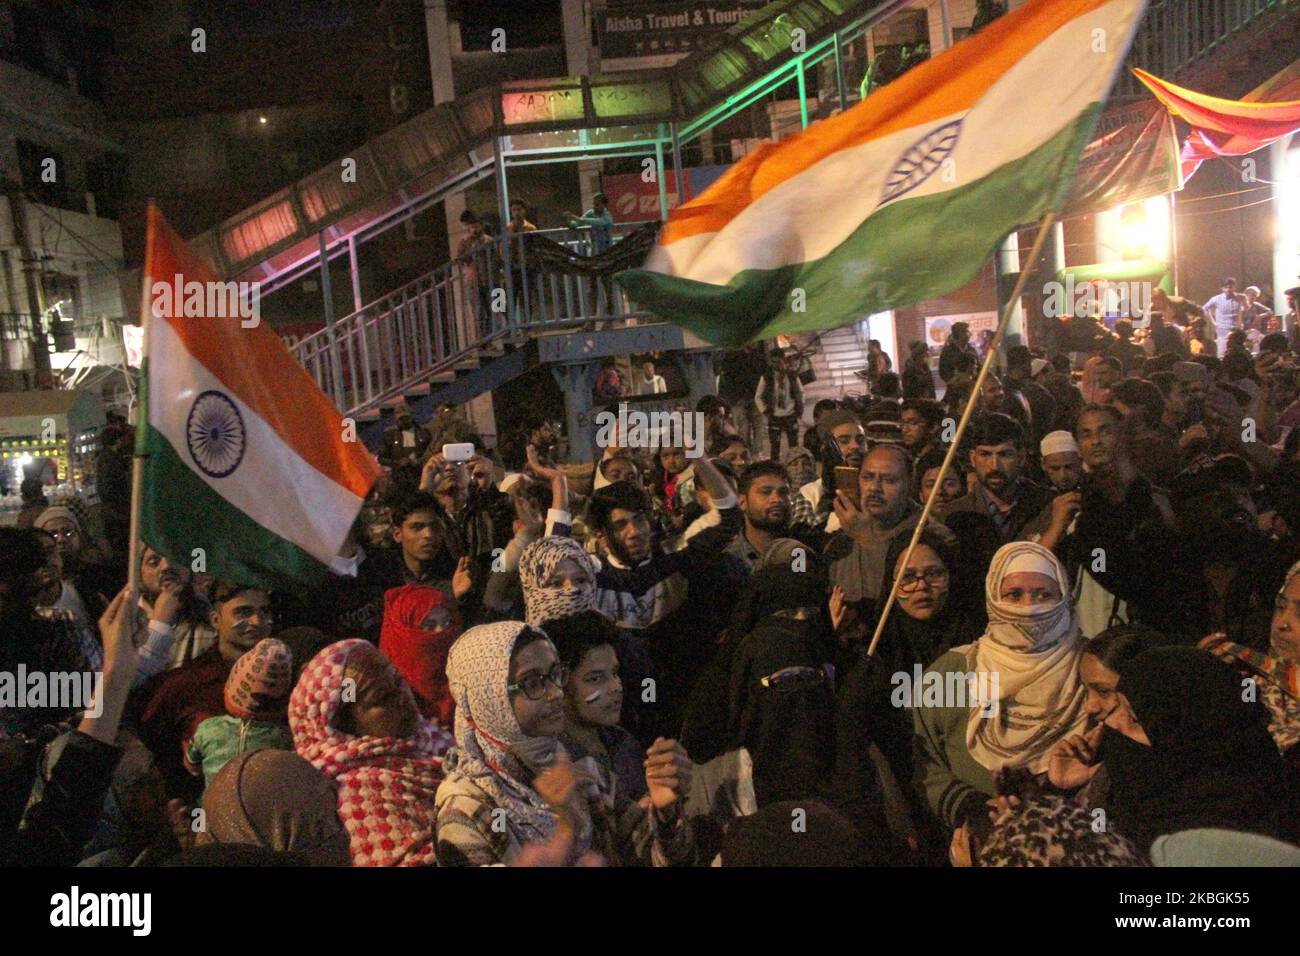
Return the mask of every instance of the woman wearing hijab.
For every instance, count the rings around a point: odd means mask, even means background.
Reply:
[[[519,576],[525,604],[525,619],[530,626],[542,629],[560,619],[595,611],[597,567],[592,557],[572,537],[550,536],[534,542],[525,549],[519,561]],[[636,637],[621,629],[615,629],[614,651],[619,663],[624,701],[637,702],[645,680],[655,677],[654,665],[644,644]],[[623,715],[624,726],[635,735],[639,734],[644,717],[637,707],[631,705]]]
[[[1213,634],[1201,641],[1199,646],[1235,666],[1239,671],[1253,679],[1259,688],[1259,694],[1269,713],[1269,730],[1280,752],[1286,755],[1300,742],[1300,562],[1289,569],[1276,598],[1270,629],[1268,650],[1264,652],[1231,641],[1222,633]]]
[[[594,848],[610,863],[688,864],[694,860],[694,844],[681,805],[689,780],[689,765],[667,741],[656,741],[646,756],[647,807],[621,799],[608,814],[600,801],[588,798],[587,787],[575,787],[558,812],[539,791],[540,778],[549,771],[571,774],[573,769],[556,738],[564,730],[563,687],[567,676],[547,635],[524,623],[507,621],[471,628],[452,646],[447,671],[455,702],[456,747],[444,758],[447,777],[437,792],[437,852],[440,865],[478,866],[515,863],[525,845],[551,842],[563,827],[573,836],[568,859],[575,860]]]
[[[785,800],[828,796],[831,790],[834,758],[835,674],[834,660],[837,650],[825,607],[826,569],[818,554],[806,552],[803,563],[778,562],[754,572],[747,585],[754,626],[739,641],[731,658],[729,698],[729,737],[733,746],[745,747],[752,756],[755,793],[760,806]]]
[[[543,627],[547,621],[592,610],[595,605],[597,568],[591,556],[572,537],[548,536],[532,543],[524,551],[519,560],[519,575],[525,603],[526,622],[533,627]]]
[[[290,698],[289,720],[296,751],[338,786],[338,811],[349,833],[353,864],[359,866],[434,866],[434,798],[443,776],[440,757],[450,743],[449,737],[419,713],[412,690],[389,660],[366,640],[352,639],[335,643],[322,650],[305,669]]]
[[[1108,812],[1112,825],[1146,854],[1156,837],[1189,829],[1211,827],[1282,837],[1287,811],[1281,759],[1268,729],[1268,711],[1252,696],[1243,694],[1242,682],[1232,668],[1202,649],[1170,646],[1147,650],[1125,664],[1117,686],[1118,702],[1106,719],[1098,754],[1109,778]]]
[[[392,662],[414,691],[420,712],[426,717],[437,721],[440,727],[451,728],[453,704],[445,674],[447,653],[460,633],[455,602],[438,589],[419,583],[410,583],[385,592],[385,607],[379,649]]]
[[[912,716],[893,702],[894,674],[913,674],[955,646],[970,644],[984,630],[984,614],[973,610],[962,586],[963,572],[952,537],[931,526],[923,530],[906,568],[901,566],[911,535],[897,536],[888,550],[880,594],[888,594],[896,574],[903,574],[897,599],[874,655],[854,661],[839,690],[836,720],[836,793],[840,809],[861,827],[869,826],[868,818],[878,810],[878,780],[883,779],[889,818],[898,837],[915,842],[934,837],[912,787],[914,771]],[[862,652],[870,641],[875,621],[857,640]]]
[[[292,751],[266,749],[248,752],[235,757],[216,775],[204,794],[203,807],[206,819],[206,837],[212,844],[254,846],[280,854],[290,854],[302,865],[325,866],[351,866],[348,833],[338,815],[338,801],[333,787],[320,771]]]
[[[972,643],[946,652],[927,669],[918,688],[910,680],[895,690],[912,709],[917,740],[917,779],[931,810],[952,830],[968,821],[980,826],[986,819],[986,804],[995,792],[993,774],[1004,768],[1022,768],[1034,775],[1046,775],[1052,749],[1059,740],[1082,730],[1085,722],[1085,688],[1079,676],[1080,636],[1076,617],[1069,599],[1069,574],[1051,551],[1031,542],[1011,542],[1001,547],[994,556],[984,585],[988,624],[982,636]],[[937,706],[928,702],[934,696],[941,697]],[[926,694],[938,686],[944,693]]]

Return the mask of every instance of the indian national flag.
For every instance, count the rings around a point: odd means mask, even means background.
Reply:
[[[1031,0],[943,53],[917,66],[840,115],[818,122],[795,136],[744,157],[701,196],[674,209],[644,267],[618,277],[633,301],[719,345],[732,346],[785,333],[833,328],[886,309],[945,294],[971,280],[1007,233],[1057,208],[1070,186],[1073,172],[1145,9],[1145,0]]]
[[[154,549],[192,568],[201,553],[207,572],[221,578],[269,587],[318,581],[341,546],[380,468],[361,443],[345,433],[340,414],[271,329],[234,312],[228,299],[203,294],[216,279],[150,204],[141,312],[147,329],[141,405],[148,415],[137,431],[137,454],[144,454],[139,536]]]

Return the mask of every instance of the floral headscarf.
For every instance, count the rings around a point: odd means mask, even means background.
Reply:
[[[349,734],[335,728],[335,721],[344,699],[344,673],[353,656],[380,654],[378,650],[366,640],[350,639],[327,646],[306,666],[290,698],[289,723],[297,753],[337,783],[340,815],[349,834],[354,866],[401,866],[434,865],[435,793],[443,777],[440,757],[450,743],[448,736],[422,717],[415,735],[408,738],[375,737]]]
[[[475,627],[464,633],[450,649],[447,673],[455,703],[455,748],[446,755],[444,764],[449,778],[466,777],[503,809],[526,843],[543,841],[554,834],[557,818],[543,799],[530,784],[531,774],[514,752],[516,746],[530,742],[516,719],[508,691],[510,660],[517,639],[529,627],[522,622],[506,621]]]
[[[547,621],[595,609],[597,567],[592,559],[574,539],[550,535],[527,546],[520,558],[519,572],[525,603],[527,624],[541,627]],[[546,584],[558,564],[565,559],[572,560],[587,573],[590,583],[574,589],[553,587]]]

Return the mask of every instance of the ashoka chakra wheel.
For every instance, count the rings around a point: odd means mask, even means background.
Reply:
[[[238,408],[225,394],[210,390],[199,394],[190,410],[186,427],[186,440],[189,451],[196,465],[208,476],[218,478],[229,476],[241,463],[246,447],[246,431]]]

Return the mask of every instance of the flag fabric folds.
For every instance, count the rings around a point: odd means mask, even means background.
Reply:
[[[1183,119],[1193,127],[1183,148],[1182,159],[1184,180],[1189,179],[1202,162],[1210,158],[1244,156],[1300,129],[1300,90],[1300,65],[1294,65],[1283,74],[1237,101],[1222,99],[1179,87],[1134,67],[1133,72],[1172,114]]]
[[[701,196],[675,208],[643,267],[618,277],[634,302],[720,345],[733,346],[779,334],[833,328],[873,313],[946,293],[968,282],[1009,231],[1058,208],[1145,8],[1145,0],[1031,0],[945,52],[915,67],[859,104],[778,144],[769,144],[738,162]]]
[[[141,309],[146,328],[146,353],[141,375],[142,419],[137,430],[137,454],[144,455],[139,508],[139,537],[169,558],[217,577],[265,587],[315,583],[326,574],[381,469],[362,444],[344,430],[342,416],[270,328],[238,314],[217,315],[205,290],[218,288],[215,277],[150,204]]]

